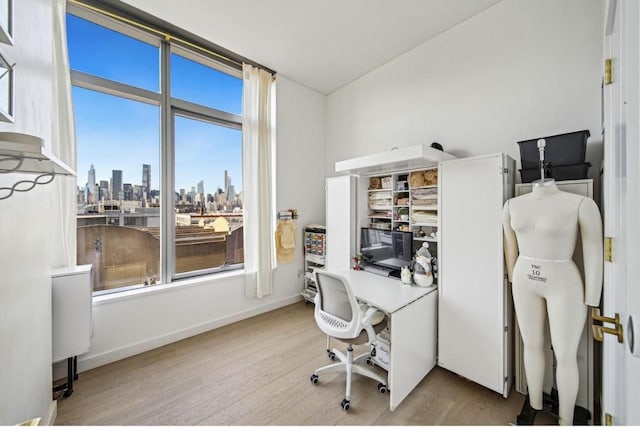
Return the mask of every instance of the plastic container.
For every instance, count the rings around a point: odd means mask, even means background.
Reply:
[[[558,165],[573,165],[585,162],[586,148],[587,139],[590,135],[589,130],[578,131],[517,142],[519,146],[521,159],[521,166],[523,170],[537,168],[539,167],[539,153],[537,145],[538,139],[544,138],[546,142],[544,157],[545,164]]]
[[[557,181],[571,180],[584,179],[588,178],[588,169],[592,164],[588,162],[582,163],[563,165],[549,165],[545,167],[545,177],[554,179]],[[530,183],[536,180],[540,179],[540,170],[537,166],[536,168],[520,169],[521,179],[522,183]]]

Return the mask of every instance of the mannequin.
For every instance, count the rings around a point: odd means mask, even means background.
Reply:
[[[602,288],[603,264],[602,233],[602,222],[598,208],[592,199],[558,190],[553,179],[545,179],[542,173],[542,179],[534,182],[532,192],[509,200],[505,204],[503,210],[504,249],[508,277],[512,285],[514,304],[524,344],[524,361],[529,393],[529,402],[532,409],[539,410],[543,408],[543,382],[545,365],[544,348],[544,332],[545,316],[548,315],[551,339],[557,362],[556,380],[558,389],[560,426],[572,424],[579,383],[577,351],[587,313],[587,306],[598,307]],[[580,273],[572,258],[579,233],[582,240],[584,263],[584,284]]]

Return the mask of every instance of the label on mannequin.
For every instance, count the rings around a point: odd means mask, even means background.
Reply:
[[[547,282],[547,278],[543,271],[543,269],[542,265],[536,264],[530,264],[531,269],[527,276],[529,280],[545,283]]]

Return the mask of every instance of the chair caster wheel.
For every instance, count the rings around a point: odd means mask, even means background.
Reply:
[[[318,376],[316,374],[312,374],[310,378],[311,383],[316,384],[318,383]]]
[[[386,385],[382,384],[384,383],[379,383],[377,386],[379,393],[383,394],[386,393],[387,389]]]
[[[328,353],[328,357],[332,360],[335,360],[336,355],[335,354],[333,351],[329,351]]]
[[[343,410],[347,411],[349,409],[350,405],[350,404],[349,400],[345,399],[343,399],[341,403],[341,406]]]

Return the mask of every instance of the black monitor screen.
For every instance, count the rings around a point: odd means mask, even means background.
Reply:
[[[400,269],[401,267],[410,265],[412,258],[412,248],[413,234],[409,232],[393,231],[368,228],[361,228],[361,246],[362,262],[392,269]]]

